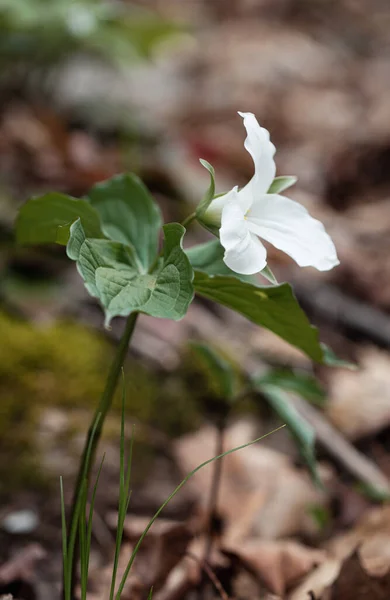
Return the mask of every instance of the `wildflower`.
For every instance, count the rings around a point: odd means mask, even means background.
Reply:
[[[216,198],[212,201],[204,216],[204,221],[219,227],[220,241],[225,250],[224,261],[229,268],[238,273],[245,274],[254,274],[264,269],[267,263],[267,250],[259,238],[267,241],[293,258],[300,267],[312,266],[321,271],[329,270],[339,263],[334,245],[321,222],[311,217],[307,210],[300,204],[278,193],[269,193],[270,187],[275,178],[276,168],[274,160],[275,147],[270,140],[269,132],[260,126],[253,113],[241,113],[247,133],[244,145],[253,159],[255,170],[254,175],[247,185],[239,190],[237,186],[224,195]]]

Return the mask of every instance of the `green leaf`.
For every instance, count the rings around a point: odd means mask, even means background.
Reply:
[[[224,276],[211,276],[195,270],[195,278],[194,282],[195,292],[200,295],[215,301],[236,311],[255,323],[272,331],[291,344],[300,349],[311,358],[318,362],[323,362],[323,351],[318,339],[318,332],[316,328],[311,326],[305,314],[300,307],[289,284],[285,283],[277,286],[258,286],[241,281],[234,277]]]
[[[390,498],[390,494],[386,491],[369,484],[365,482],[360,482],[354,486],[357,492],[363,495],[370,500],[374,502],[389,502]]]
[[[358,366],[355,364],[345,360],[341,359],[334,353],[332,349],[327,346],[327,345],[322,343],[321,345],[323,352],[324,358],[323,362],[327,365],[333,367],[345,368],[353,371],[358,370]]]
[[[293,176],[278,176],[280,177],[275,177],[268,191],[269,194],[278,194],[292,186],[297,182],[297,177]]]
[[[184,316],[193,298],[193,271],[190,263],[182,248],[182,241],[185,231],[181,225],[173,223],[164,226],[164,255],[152,273],[139,272],[139,263],[134,251],[130,246],[109,240],[87,239],[79,219],[71,226],[71,236],[67,248],[68,256],[77,262],[78,269],[90,294],[98,298],[104,307],[106,316],[106,326],[114,316],[127,316],[134,311],[143,312],[152,316],[177,320]]]
[[[86,201],[63,194],[52,192],[39,197],[31,198],[21,208],[16,223],[16,240],[22,244],[34,244],[55,243],[66,245],[68,241],[70,225],[79,218],[87,237],[100,238],[104,237],[101,229],[99,216],[96,210]]]
[[[307,372],[284,368],[278,368],[269,370],[261,379],[264,384],[270,384],[282,389],[293,392],[298,394],[310,402],[318,406],[324,406],[326,399],[326,395],[325,391],[314,376]]]
[[[307,511],[314,521],[318,528],[320,532],[324,532],[326,528],[330,525],[331,521],[331,514],[330,509],[320,504],[311,503],[307,508]]]
[[[245,282],[256,282],[255,276],[250,276],[237,273],[231,270],[223,261],[224,249],[218,240],[210,240],[212,241],[197,245],[187,250],[186,253],[189,258],[194,270],[200,271],[212,275],[228,275]],[[278,284],[270,269],[267,267],[260,273],[273,284]]]
[[[139,264],[139,269],[146,273],[155,260],[158,249],[158,237],[162,222],[160,211],[149,192],[140,179],[135,174],[122,174],[97,184],[91,189],[88,195],[89,201],[99,214],[105,235],[113,241],[130,245],[135,251],[135,257]]]
[[[320,483],[317,471],[315,453],[315,434],[313,429],[309,423],[303,419],[289,401],[288,395],[274,385],[265,384],[261,378],[254,377],[252,381],[254,388],[262,394],[271,407],[285,424],[298,446],[301,455],[308,467],[314,480],[318,483]]]
[[[190,347],[195,356],[202,364],[205,369],[213,389],[216,393],[218,397],[231,400],[234,397],[236,385],[236,375],[233,367],[231,363],[223,357],[221,353],[211,346],[204,343],[195,342],[191,342]]]

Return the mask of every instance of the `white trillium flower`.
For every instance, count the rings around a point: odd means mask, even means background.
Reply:
[[[334,245],[321,222],[311,217],[307,210],[300,204],[284,196],[274,193],[267,193],[275,177],[276,169],[274,159],[275,147],[270,140],[270,134],[266,129],[261,127],[252,113],[239,113],[243,120],[247,135],[244,145],[254,161],[255,172],[253,177],[246,186],[239,190],[236,186],[229,192],[213,200],[203,217],[205,222],[219,227],[220,241],[225,250],[224,261],[229,268],[238,273],[250,275],[262,271],[266,266],[267,251],[260,239],[264,239],[293,258],[300,267],[312,266],[321,271],[330,270],[339,263]]]

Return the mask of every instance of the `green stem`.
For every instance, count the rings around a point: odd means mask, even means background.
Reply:
[[[107,378],[105,387],[99,403],[97,407],[87,434],[81,459],[73,497],[70,519],[70,528],[77,515],[77,502],[82,485],[85,480],[89,483],[90,475],[94,460],[96,451],[101,435],[106,415],[110,409],[121,371],[128,349],[129,344],[137,321],[138,313],[133,311],[129,316]],[[72,567],[71,586],[71,591],[70,595],[73,600],[75,596],[74,592],[76,580],[77,551],[73,553]]]
[[[187,228],[187,226],[197,218],[196,212],[193,212],[184,219],[181,224],[182,226]]]

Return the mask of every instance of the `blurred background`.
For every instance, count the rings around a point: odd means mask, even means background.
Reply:
[[[0,590],[17,593],[20,598],[46,597],[57,592],[60,565],[58,476],[64,475],[70,499],[71,484],[90,415],[100,392],[123,324],[116,318],[111,331],[104,331],[101,310],[85,291],[81,280],[61,247],[20,248],[14,244],[13,225],[18,208],[29,197],[52,189],[81,197],[95,183],[123,171],[134,171],[143,179],[162,208],[166,220],[183,220],[208,187],[208,175],[197,159],[204,158],[215,167],[218,193],[244,183],[252,176],[253,164],[243,145],[245,134],[237,110],[254,112],[275,143],[278,175],[298,175],[298,183],[288,193],[324,223],[337,248],[341,266],[327,274],[297,267],[287,256],[269,248],[269,262],[279,281],[290,281],[303,308],[338,355],[359,365],[357,372],[313,366],[299,353],[269,333],[220,308],[196,301],[183,321],[176,323],[141,317],[125,370],[129,421],[138,423],[132,506],[135,513],[148,513],[164,499],[181,473],[198,463],[197,450],[183,450],[182,435],[205,435],[202,446],[213,448],[213,434],[205,426],[213,422],[208,384],[186,346],[190,337],[215,342],[239,369],[243,364],[308,378],[318,405],[310,415],[319,435],[318,452],[330,487],[317,498],[287,434],[283,432],[266,441],[268,450],[288,457],[290,473],[300,473],[315,509],[310,527],[305,529],[292,508],[294,524],[279,532],[256,529],[261,537],[276,538],[293,535],[317,545],[340,529],[352,527],[374,499],[359,482],[362,456],[377,475],[390,476],[390,87],[389,2],[380,0],[0,0],[0,560],[6,562],[32,546],[50,557],[34,576],[0,577]],[[106,481],[99,502],[101,518],[116,505],[120,397],[105,429]],[[261,434],[279,423],[256,398],[248,398],[232,415],[236,424],[249,415]],[[188,515],[196,502],[194,492],[187,492],[171,505],[171,516]],[[187,237],[187,244],[209,240],[207,233],[194,226]],[[331,452],[332,433],[336,431],[345,445]],[[108,528],[101,524],[100,545],[107,549]],[[344,457],[352,448],[358,466]],[[29,589],[28,593],[14,587],[16,579]],[[332,428],[321,438],[323,423]],[[101,551],[96,562],[109,560]]]

